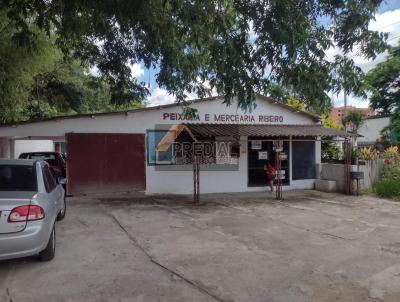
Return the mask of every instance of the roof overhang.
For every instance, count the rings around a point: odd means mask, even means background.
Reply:
[[[328,137],[350,137],[354,135],[341,130],[325,127],[321,125],[261,125],[239,124],[212,124],[194,123],[192,124],[185,124],[192,134],[197,137],[212,137],[227,136],[238,137],[242,136],[263,137],[317,137],[321,136]]]

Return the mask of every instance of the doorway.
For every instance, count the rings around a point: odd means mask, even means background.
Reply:
[[[262,187],[267,185],[266,181],[266,177],[264,169],[264,165],[268,161],[275,166],[275,158],[276,154],[273,147],[273,142],[276,139],[265,140],[266,139],[249,138],[248,143],[248,187]],[[286,138],[283,142],[283,150],[280,154],[286,154],[287,156],[285,160],[281,160],[281,170],[285,170],[285,177],[282,182],[283,185],[290,185],[290,180],[289,143]],[[275,138],[278,140],[283,138]]]

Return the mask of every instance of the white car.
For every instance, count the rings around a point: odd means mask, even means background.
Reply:
[[[39,255],[39,259],[43,261],[48,261],[54,258],[56,244],[55,224],[57,220],[61,220],[65,217],[66,209],[65,192],[48,163],[38,160],[0,160],[0,260]]]

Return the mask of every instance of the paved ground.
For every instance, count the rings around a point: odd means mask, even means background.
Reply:
[[[269,193],[223,194],[203,195],[204,205],[198,206],[191,203],[190,198],[166,196],[150,197],[128,195],[70,198],[67,219],[58,225],[57,257],[50,263],[38,263],[34,258],[0,262],[0,301],[174,301],[271,301],[275,302],[310,301],[400,301],[400,204],[369,197],[350,198],[344,196],[310,191],[285,193],[285,202],[276,202]]]

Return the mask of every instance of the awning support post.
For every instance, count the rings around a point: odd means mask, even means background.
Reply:
[[[193,156],[193,181],[194,185],[193,196],[193,200],[195,203],[199,203],[200,199],[200,194],[199,175],[200,177],[199,170],[200,172],[199,165],[199,161],[197,156]]]
[[[277,200],[281,200],[283,199],[282,188],[282,179],[283,175],[281,173],[281,156],[280,154],[283,147],[283,141],[279,140],[278,141],[274,141],[275,157],[276,180],[275,185],[276,198]]]

